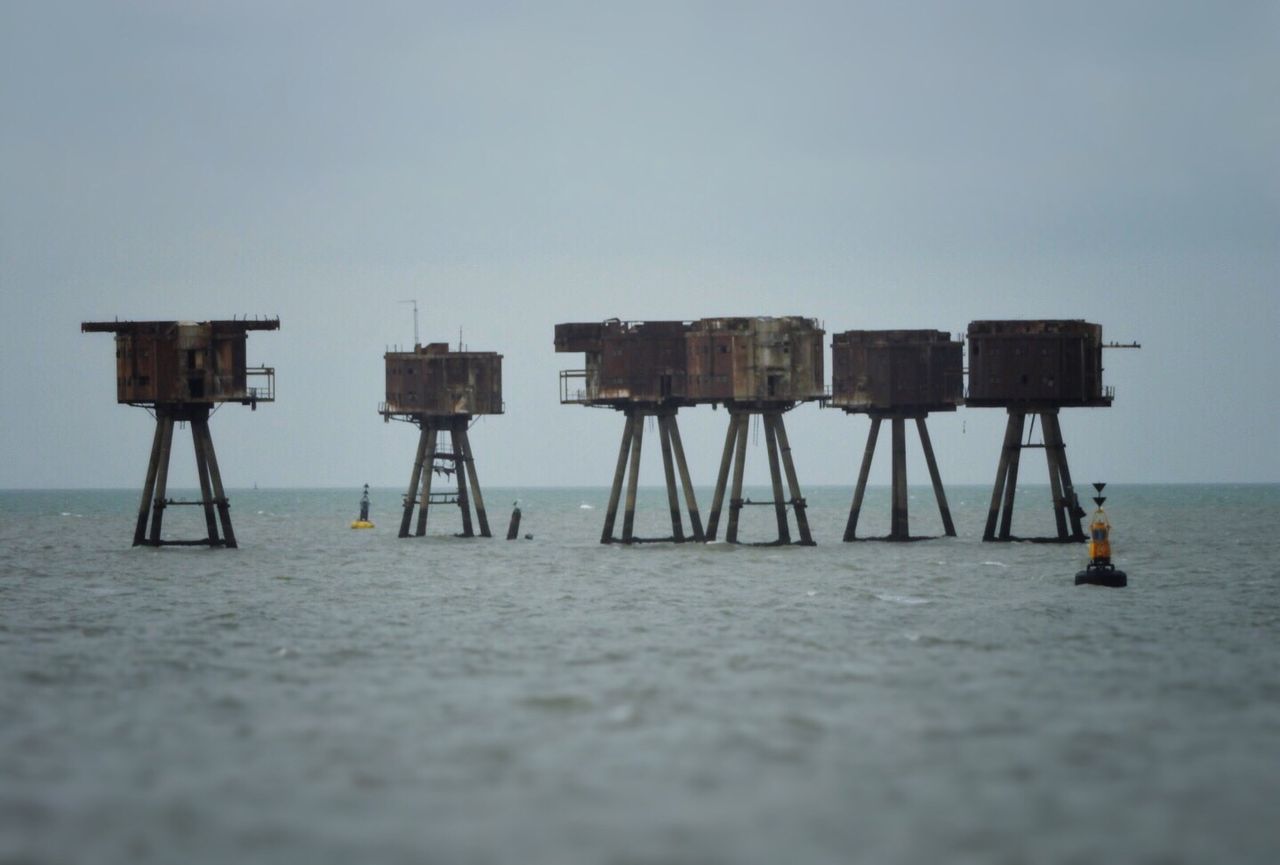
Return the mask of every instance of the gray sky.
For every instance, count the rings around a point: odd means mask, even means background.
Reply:
[[[1280,481],[1280,386],[1275,379],[1280,302],[1280,3],[1255,3],[481,3],[36,2],[0,5],[0,487],[141,487],[152,422],[144,411],[116,405],[111,337],[79,334],[80,320],[280,315],[280,332],[250,334],[250,360],[277,367],[279,401],[256,412],[228,405],[211,425],[229,486],[405,484],[416,432],[378,418],[384,348],[413,342],[407,298],[419,299],[423,338],[504,353],[507,414],[480,422],[472,434],[484,485],[607,485],[622,427],[618,414],[557,404],[557,370],[581,366],[581,356],[552,352],[556,321],[799,314],[823,319],[829,333],[852,328],[913,327],[962,332],[972,318],[1066,317],[1101,321],[1107,340],[1141,340],[1142,352],[1108,352],[1106,381],[1119,391],[1114,408],[1066,411],[1061,419],[1074,475],[1082,481]],[[787,417],[802,484],[852,484],[869,421],[805,405]],[[1003,411],[972,409],[930,420],[944,481],[990,484],[1003,431]],[[727,415],[702,408],[680,415],[696,483],[712,484]],[[763,444],[749,454],[748,480],[767,480]],[[174,461],[175,482],[193,481],[189,443]],[[645,482],[661,482],[657,452],[645,455]],[[928,481],[909,438],[911,481]],[[888,481],[888,454],[881,448],[872,481]],[[1045,481],[1044,465],[1028,460],[1023,479]]]

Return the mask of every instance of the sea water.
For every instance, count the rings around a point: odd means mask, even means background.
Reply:
[[[398,539],[400,492],[373,490],[374,531],[352,531],[360,490],[241,490],[230,493],[239,550],[130,548],[137,492],[0,492],[0,862],[353,863],[1256,862],[1280,860],[1280,486],[1109,486],[1115,558],[1131,579],[1125,590],[1073,586],[1084,545],[981,542],[990,488],[948,488],[959,536],[908,543],[840,543],[850,498],[848,489],[808,489],[815,547],[599,544],[607,489],[485,490],[494,539],[459,539],[456,508],[433,507],[426,538]],[[1052,533],[1048,488],[1020,488],[1014,533]],[[640,496],[639,534],[671,534],[665,492],[648,488]],[[941,533],[931,489],[911,489],[912,533]],[[888,490],[870,490],[858,533],[887,533]],[[199,508],[170,508],[166,536],[203,535]],[[745,508],[742,540],[774,537],[772,508]],[[517,497],[530,540],[501,540]]]

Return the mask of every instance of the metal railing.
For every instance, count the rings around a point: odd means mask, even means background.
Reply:
[[[589,375],[588,371],[584,369],[577,370],[561,370],[560,375],[560,403],[565,404],[576,404],[589,403],[598,399],[598,380]]]
[[[270,367],[246,367],[246,381],[253,379],[260,379],[264,382],[260,385],[250,385],[246,387],[247,400],[251,406],[259,402],[273,402],[275,398],[275,369]]]

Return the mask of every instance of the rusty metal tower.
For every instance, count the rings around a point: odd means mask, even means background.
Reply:
[[[892,433],[892,506],[891,531],[886,540],[904,541],[913,539],[909,532],[905,445],[905,422],[914,420],[927,464],[946,536],[956,535],[926,424],[927,415],[933,411],[954,411],[963,401],[962,344],[945,332],[929,330],[852,330],[834,335],[832,345],[832,394],[825,404],[850,414],[865,413],[872,419],[843,541],[857,541],[856,529],[882,420],[890,420]]]
[[[625,421],[619,454],[600,543],[634,543],[655,540],[680,542],[704,540],[704,533],[678,427],[677,410],[689,404],[686,337],[690,324],[682,321],[625,322],[615,319],[597,323],[561,323],[555,327],[555,351],[585,353],[585,369],[561,371],[561,403],[611,408],[625,413]],[[645,423],[649,417],[657,421],[673,533],[670,538],[648,539],[635,537],[634,528],[639,470]],[[674,474],[678,468],[692,533],[687,537]],[[621,538],[615,538],[614,532],[624,481],[627,489]]]
[[[156,418],[156,428],[133,540],[134,546],[191,545],[238,547],[208,422],[211,411],[221,403],[236,402],[255,408],[258,403],[274,401],[274,368],[246,366],[247,331],[279,329],[279,319],[258,320],[82,322],[82,332],[112,332],[116,335],[117,403],[147,407]],[[166,497],[174,422],[190,422],[202,498],[195,501],[176,501]],[[197,505],[203,507],[208,537],[194,540],[162,540],[162,524],[166,507],[175,505]]]
[[[481,537],[491,536],[468,433],[473,416],[502,414],[502,355],[492,352],[450,351],[446,343],[416,345],[412,352],[386,352],[386,401],[378,407],[385,422],[394,419],[415,423],[420,429],[419,442],[408,488],[405,495],[399,537],[409,537],[415,507],[419,508],[415,535],[425,535],[430,505],[457,504],[462,516],[462,538],[475,536],[470,506],[473,502]],[[456,489],[432,492],[432,481],[435,474],[456,478]]]
[[[706,532],[709,542],[716,537],[731,467],[733,475],[725,540],[737,544],[740,509],[746,505],[773,505],[779,534],[774,544],[792,544],[787,515],[788,504],[794,512],[800,545],[813,543],[782,415],[800,403],[819,399],[824,395],[823,330],[815,319],[792,317],[746,317],[702,319],[693,323],[686,337],[688,352],[688,398],[691,403],[725,404],[730,418]],[[761,416],[771,472],[772,501],[755,503],[742,497],[748,427],[752,414]],[[785,497],[781,484],[784,471],[791,497]]]
[[[966,406],[1006,408],[1009,415],[983,539],[987,541],[1012,540],[1011,524],[1021,452],[1025,448],[1043,448],[1046,453],[1057,537],[1031,539],[1044,541],[1085,542],[1081,521],[1086,512],[1081,508],[1071,478],[1058,416],[1062,407],[1105,407],[1111,405],[1115,390],[1102,385],[1102,326],[1081,320],[983,320],[968,325],[969,384]],[[1037,417],[1041,420],[1042,444],[1023,439],[1028,414],[1033,428]]]

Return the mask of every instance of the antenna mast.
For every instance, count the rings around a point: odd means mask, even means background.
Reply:
[[[412,305],[414,326],[414,349],[416,351],[420,344],[418,314],[418,308],[416,299],[398,301],[403,304],[407,303]]]

